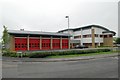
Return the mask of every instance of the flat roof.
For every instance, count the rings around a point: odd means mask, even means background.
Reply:
[[[11,35],[17,34],[21,34],[34,35],[44,35],[57,36],[66,36],[70,37],[71,35],[67,33],[59,33],[55,32],[57,33],[53,32],[48,32],[36,31],[32,31],[20,30],[8,30],[8,34],[13,34]]]

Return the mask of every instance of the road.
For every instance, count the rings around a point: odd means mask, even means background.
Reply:
[[[116,57],[109,57],[107,58],[103,58],[91,60],[72,61],[58,62],[7,62],[3,61],[2,64],[3,64],[2,67],[2,77],[5,78],[118,78],[118,58]]]

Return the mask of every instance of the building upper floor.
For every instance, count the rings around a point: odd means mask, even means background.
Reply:
[[[92,29],[94,29],[94,34],[95,38],[99,38],[97,37],[102,38],[113,37],[116,33],[115,32],[108,29],[104,27],[97,25],[88,25],[90,26],[78,27],[80,28],[68,29],[70,30],[67,29],[59,31],[57,32],[60,33],[70,33],[68,34],[72,35],[71,39],[76,39],[87,38],[91,38],[92,36]]]

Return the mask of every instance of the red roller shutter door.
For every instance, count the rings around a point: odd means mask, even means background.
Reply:
[[[53,39],[52,41],[53,49],[60,49],[60,39]]]
[[[29,49],[32,50],[40,50],[40,45],[39,47],[40,43],[40,39],[38,39],[30,38],[29,41]]]
[[[15,38],[15,49],[16,51],[20,50],[24,50],[22,51],[27,50],[27,38]]]
[[[42,50],[49,50],[50,48],[50,39],[42,39]]]
[[[62,39],[62,49],[68,49],[68,39]]]

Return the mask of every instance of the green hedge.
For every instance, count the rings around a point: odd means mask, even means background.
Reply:
[[[72,55],[76,54],[74,55],[79,54],[85,54],[94,53],[105,52],[112,51],[109,49],[93,49],[91,50],[77,50],[65,51],[61,51],[53,52],[55,51],[51,52],[38,52],[26,53],[22,53],[22,57],[36,58],[43,58],[48,56],[52,56],[63,55]],[[4,56],[17,57],[18,55],[16,52],[13,52],[7,51],[3,53],[3,57]],[[20,56],[21,55],[19,55],[19,56]]]
[[[35,52],[28,55],[30,58],[43,58],[48,56],[52,56],[63,55],[68,55],[81,54],[95,53],[104,52],[112,51],[109,49],[96,49],[92,50],[78,50],[66,51],[52,52],[36,52],[35,54]]]
[[[3,56],[14,57],[18,57],[18,55],[20,57],[20,53],[19,55],[17,53],[13,51],[6,51],[1,55]],[[22,56],[23,57],[28,57],[28,54],[27,53],[23,53]]]
[[[16,57],[16,52],[6,51],[1,55],[4,56]]]

